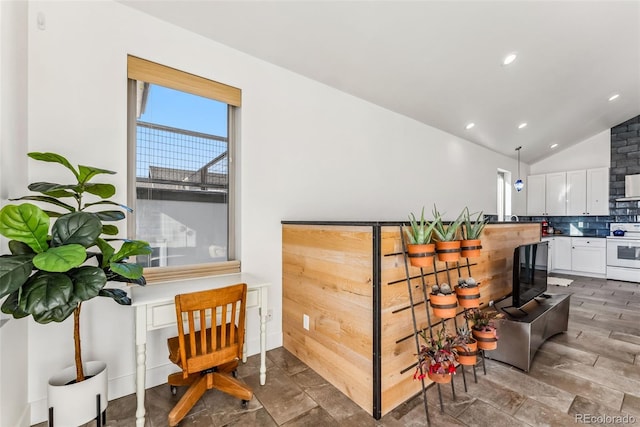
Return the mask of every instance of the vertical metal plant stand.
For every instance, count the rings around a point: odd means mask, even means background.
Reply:
[[[413,324],[416,349],[418,355],[420,351],[419,335],[428,329],[430,338],[433,338],[433,329],[434,325],[429,312],[429,293],[427,289],[426,277],[432,273],[425,273],[424,268],[420,267],[420,277],[423,301],[426,313],[427,324],[427,328],[423,329],[418,326],[416,314],[416,307],[420,305],[420,301],[414,301],[411,282],[415,277],[411,277],[409,266],[408,252],[404,234],[404,226],[400,225],[400,234],[405,271]],[[451,270],[457,270],[458,278],[462,277],[462,268],[466,267],[469,276],[471,276],[471,264],[466,257],[466,265],[461,266],[460,262],[456,262],[454,266],[450,266],[448,262],[444,262],[444,270],[439,270],[434,256],[433,265],[433,275],[435,280],[435,284],[440,284],[438,274],[445,272],[447,281],[451,285]],[[425,412],[428,426],[430,422],[427,399],[427,387],[423,376],[421,382],[423,399]],[[462,313],[468,328],[468,320],[465,315],[467,310],[465,307],[462,312],[459,312],[453,317],[454,327],[457,333],[458,326],[456,317]],[[438,392],[441,413],[444,413],[444,408],[440,383],[436,383]],[[465,393],[467,390],[467,385],[465,369],[464,365],[459,365],[462,371]],[[486,375],[486,370],[483,350],[477,350],[481,356],[484,374]],[[456,400],[455,388],[453,378],[451,382],[453,400]],[[442,319],[435,324],[441,324],[444,329],[446,321],[451,319]],[[473,365],[474,380],[477,384],[476,361],[476,365]],[[422,370],[422,365],[417,365],[421,375],[425,373]]]

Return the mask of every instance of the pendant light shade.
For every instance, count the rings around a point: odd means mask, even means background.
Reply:
[[[516,148],[518,159],[518,177],[516,181],[514,183],[514,187],[518,193],[519,192],[522,191],[524,187],[524,183],[522,179],[520,177],[520,151],[522,147],[523,146],[520,146]]]

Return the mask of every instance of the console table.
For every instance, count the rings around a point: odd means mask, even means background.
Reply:
[[[260,384],[264,386],[266,379],[266,324],[268,292],[269,284],[257,277],[244,273],[222,275],[189,279],[132,287],[131,294],[132,305],[135,309],[136,368],[136,396],[137,400],[136,419],[136,427],[145,427],[145,405],[146,349],[147,331],[176,325],[176,317],[174,299],[177,294],[220,288],[239,283],[247,283],[247,308],[258,307],[260,318]],[[246,362],[246,345],[243,349],[243,362]]]
[[[506,313],[508,318],[495,320],[497,332],[499,337],[497,350],[485,351],[485,357],[507,363],[528,372],[534,356],[539,347],[550,337],[556,334],[567,331],[570,302],[570,294],[549,294],[547,298],[538,297],[520,309],[509,309],[510,298],[495,304],[498,311]],[[520,312],[520,317],[515,316]]]

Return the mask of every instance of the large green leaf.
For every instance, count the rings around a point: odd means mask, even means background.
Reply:
[[[143,268],[140,264],[132,263],[110,262],[109,266],[111,270],[119,275],[124,277],[127,279],[137,279],[141,277],[143,273]]]
[[[69,244],[79,244],[86,248],[94,245],[102,230],[102,223],[95,214],[84,212],[74,212],[63,216],[57,219],[52,229],[52,246],[59,246]]]
[[[133,209],[125,205],[115,202],[108,200],[102,200],[96,202],[90,203],[86,203],[84,206],[85,208],[96,205],[100,205],[105,204],[117,206],[128,212],[133,212]]]
[[[114,262],[120,261],[131,256],[151,254],[152,250],[150,246],[147,242],[139,240],[126,240],[116,254],[112,257],[111,261]]]
[[[86,301],[98,296],[100,290],[103,288],[107,281],[104,271],[100,268],[92,266],[84,266],[68,273],[73,283],[73,293],[75,297],[81,301]]]
[[[46,312],[62,307],[67,306],[74,300],[73,289],[73,284],[71,280],[67,275],[60,273],[40,272],[30,278],[28,282],[22,288],[22,292],[19,302],[19,307],[22,311],[27,312],[34,316],[34,320],[43,319],[53,320],[46,316]]]
[[[98,212],[95,212],[95,213],[101,221],[117,221],[121,220],[125,218],[125,214],[123,212],[119,211],[102,211]]]
[[[26,317],[30,314],[19,308],[19,297],[20,291],[16,290],[7,297],[2,305],[0,309],[3,313],[13,315],[13,317],[17,319]]]
[[[104,199],[108,198],[114,195],[116,192],[115,186],[111,184],[95,184],[89,183],[84,186],[85,191],[89,193],[100,197]]]
[[[35,253],[31,247],[24,243],[16,240],[11,240],[8,245],[11,253],[13,255],[26,255],[31,254],[35,255]]]
[[[52,162],[61,164],[70,170],[78,180],[79,175],[78,173],[65,157],[55,153],[45,152],[44,153],[40,152],[29,152],[28,156],[36,160],[48,162]]]
[[[76,185],[64,185],[55,183],[43,182],[37,182],[31,184],[28,186],[29,190],[47,195],[55,198],[59,198],[72,197],[76,198]]]
[[[49,227],[49,217],[38,207],[32,204],[25,203],[21,205],[6,205],[0,212],[0,233],[9,239],[13,239],[24,243],[30,246],[35,252],[39,253],[45,251],[48,247],[47,238]]]
[[[112,298],[116,302],[121,305],[131,305],[131,300],[125,291],[121,289],[115,289],[108,288],[100,290],[99,295],[100,296]]]
[[[95,176],[99,174],[108,174],[112,175],[116,174],[116,172],[108,170],[93,167],[89,166],[79,165],[79,172],[78,183],[84,184],[91,180]]]
[[[118,234],[119,230],[117,226],[108,224],[103,224],[102,229],[102,234],[113,236]]]
[[[102,260],[100,263],[101,267],[106,267],[110,263],[113,256],[115,252],[115,250],[108,242],[100,238],[96,240],[96,244],[100,250],[102,254]]]
[[[24,284],[32,273],[33,265],[32,260],[34,255],[16,255],[12,256],[6,256],[0,257],[0,298],[17,290]]]
[[[48,272],[65,272],[71,269],[79,266],[83,264],[86,258],[86,250],[82,245],[74,244],[73,244],[50,248],[46,252],[40,253],[33,258],[33,262],[34,266],[41,270]]]
[[[43,196],[34,195],[30,196],[25,196],[15,199],[10,200],[29,200],[50,203],[61,207],[71,212],[77,211],[74,207],[59,200],[54,197],[48,196]],[[55,216],[59,216],[62,214],[58,214]],[[52,214],[48,216],[53,216]]]
[[[34,313],[32,313],[32,316],[36,322],[43,324],[49,323],[53,321],[56,322],[61,322],[71,316],[78,304],[74,302],[71,302],[65,305],[60,305],[50,310]]]

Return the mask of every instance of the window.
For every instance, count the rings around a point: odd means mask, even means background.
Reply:
[[[148,241],[153,249],[151,256],[136,260],[145,266],[145,276],[149,282],[212,274],[219,274],[239,271],[239,262],[235,261],[234,196],[234,116],[236,108],[240,106],[240,90],[226,85],[138,58],[128,56],[129,95],[129,204],[135,209],[128,225],[132,237]]]
[[[511,176],[510,172],[502,169],[498,169],[497,176],[497,211],[498,221],[504,221],[509,219],[511,215]]]

